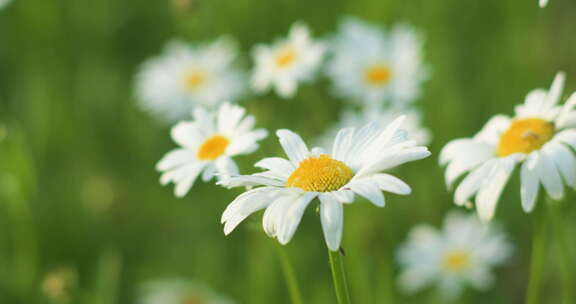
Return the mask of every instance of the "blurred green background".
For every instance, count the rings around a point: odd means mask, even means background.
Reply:
[[[219,221],[222,210],[241,190],[225,190],[211,183],[199,182],[185,199],[174,199],[172,186],[160,187],[154,163],[175,146],[169,137],[169,126],[161,125],[137,107],[133,92],[133,77],[139,63],[160,51],[165,41],[177,36],[192,41],[209,40],[226,33],[240,41],[244,68],[250,65],[248,53],[253,43],[268,42],[285,34],[293,21],[304,20],[318,38],[334,31],[341,17],[351,15],[382,26],[406,21],[426,34],[425,57],[433,73],[419,102],[424,112],[425,124],[433,131],[432,158],[405,166],[395,173],[413,186],[414,194],[407,197],[389,196],[387,207],[378,210],[363,199],[345,209],[345,233],[343,241],[352,297],[354,303],[441,303],[432,290],[413,296],[402,296],[395,287],[397,268],[394,262],[395,249],[415,223],[427,222],[438,225],[447,209],[455,208],[442,180],[443,171],[437,164],[438,150],[450,139],[472,135],[495,113],[512,113],[513,105],[521,102],[529,89],[548,86],[558,69],[568,72],[567,92],[576,91],[576,2],[572,0],[552,0],[547,8],[539,9],[535,0],[410,0],[318,0],[314,1],[268,0],[164,0],[132,1],[108,0],[16,0],[0,13],[0,154],[0,303],[51,303],[42,286],[50,273],[63,267],[76,275],[70,291],[70,303],[134,303],[139,282],[151,279],[174,276],[195,279],[242,303],[290,303],[273,242],[260,231],[260,215],[252,217],[230,236],[224,237]],[[272,95],[248,98],[241,102],[257,117],[259,125],[268,129],[289,128],[311,140],[337,119],[343,101],[333,98],[326,78],[311,85],[305,85],[294,100],[281,100]],[[521,212],[518,178],[514,177],[498,206],[497,217],[517,248],[507,266],[498,269],[496,287],[484,293],[469,291],[455,303],[522,303],[527,280],[532,217]],[[312,207],[308,210],[296,235],[286,249],[294,265],[306,303],[335,303],[320,222]],[[543,290],[548,303],[560,303],[560,278],[554,234],[550,235]],[[270,136],[256,154],[237,158],[243,172],[254,172],[252,164],[261,157],[282,153],[276,139]],[[576,233],[576,208],[573,194],[561,205],[564,228]],[[568,254],[576,256],[576,241],[572,238]]]

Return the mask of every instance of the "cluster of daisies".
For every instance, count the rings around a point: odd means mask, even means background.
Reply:
[[[221,219],[225,234],[229,234],[251,214],[264,209],[262,224],[264,232],[282,244],[290,242],[309,205],[318,203],[318,212],[326,244],[332,252],[340,249],[344,224],[344,206],[349,205],[359,196],[381,208],[387,200],[382,192],[404,195],[411,194],[411,186],[389,172],[397,166],[431,156],[425,145],[430,141],[430,132],[421,126],[421,114],[416,104],[429,73],[422,57],[423,40],[419,33],[407,25],[397,25],[388,31],[353,18],[345,18],[336,33],[325,39],[314,39],[305,24],[295,22],[285,39],[255,46],[252,53],[254,68],[249,73],[238,66],[238,48],[230,38],[224,37],[209,43],[192,45],[179,41],[170,41],[162,54],[144,63],[137,78],[137,93],[142,106],[161,120],[175,123],[170,135],[178,147],[165,155],[157,164],[162,184],[174,183],[176,197],[185,197],[199,178],[206,182],[217,178],[217,184],[228,188],[245,187],[246,191],[234,199],[223,212]],[[442,230],[426,226],[416,226],[398,252],[398,260],[403,268],[398,281],[403,290],[411,293],[436,282],[444,295],[455,296],[465,284],[478,289],[488,288],[493,281],[492,268],[505,262],[511,254],[511,246],[502,231],[489,222],[494,216],[497,202],[514,169],[520,167],[521,184],[520,195],[524,210],[529,213],[534,209],[541,184],[552,199],[562,199],[565,185],[576,187],[576,110],[576,93],[560,106],[564,77],[560,72],[549,90],[538,89],[529,93],[524,104],[517,106],[514,117],[495,115],[475,137],[455,140],[447,144],[440,154],[440,163],[446,166],[446,182],[449,189],[459,180],[454,199],[457,205],[475,206],[478,214],[448,213]],[[284,128],[275,132],[286,157],[274,156],[262,159],[254,165],[262,171],[242,175],[233,158],[257,151],[260,141],[268,136],[268,130],[256,128],[256,119],[240,106],[226,101],[238,101],[252,94],[261,94],[272,91],[284,99],[294,98],[301,84],[313,82],[320,74],[329,77],[336,97],[350,102],[342,113],[341,120],[316,139],[317,147],[311,147],[295,132]],[[192,120],[179,121],[191,114]]]

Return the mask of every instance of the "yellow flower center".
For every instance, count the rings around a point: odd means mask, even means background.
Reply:
[[[215,135],[204,141],[204,142],[200,147],[197,153],[198,159],[203,160],[213,160],[221,156],[225,151],[230,142],[229,139],[221,135]]]
[[[189,91],[194,91],[198,89],[200,87],[206,82],[206,78],[205,74],[199,71],[189,71],[184,77],[184,82],[185,88]]]
[[[388,66],[381,64],[377,64],[379,65],[375,65],[368,67],[365,71],[365,76],[364,74],[365,81],[369,84],[378,86],[386,84],[391,80],[392,74],[391,70]]]
[[[275,61],[277,67],[280,68],[285,68],[289,66],[295,62],[297,57],[297,54],[295,50],[291,47],[286,47],[277,54]]]
[[[529,153],[540,148],[552,138],[555,132],[555,127],[553,123],[539,118],[527,118],[527,119],[514,120],[508,130],[501,135],[499,144],[497,150],[497,155],[500,157],[504,157],[516,153]]]
[[[470,264],[470,254],[463,250],[455,250],[450,252],[449,252],[444,256],[443,263],[443,268],[448,271],[456,272],[466,269]]]
[[[309,192],[327,192],[336,191],[349,182],[353,176],[353,172],[347,165],[340,161],[333,159],[325,154],[323,154],[317,157],[310,157],[300,162],[299,166],[289,177],[286,184],[287,187],[296,187]]]

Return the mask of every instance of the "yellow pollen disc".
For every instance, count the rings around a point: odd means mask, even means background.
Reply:
[[[225,137],[220,135],[215,135],[204,141],[204,142],[200,147],[197,153],[198,159],[203,160],[213,160],[221,156],[225,151],[225,150],[229,144],[229,140]]]
[[[461,250],[456,250],[447,253],[444,257],[443,262],[443,268],[446,270],[455,272],[460,271],[466,268],[470,265],[470,256],[468,252]]]
[[[277,54],[275,61],[277,67],[280,68],[285,68],[291,65],[296,60],[297,56],[297,54],[294,49],[290,47],[286,47]]]
[[[206,79],[205,75],[203,73],[196,71],[191,71],[186,74],[184,78],[184,84],[187,90],[192,91],[198,89],[201,85],[205,83]]]
[[[383,85],[389,82],[392,76],[392,73],[389,67],[385,65],[374,65],[369,67],[365,70],[365,74],[364,76],[365,80],[368,84],[375,85]]]
[[[509,129],[502,134],[500,140],[497,150],[497,155],[500,157],[504,157],[516,153],[529,153],[540,148],[552,138],[555,132],[555,127],[553,123],[539,118],[527,118],[513,121]]]
[[[309,192],[329,192],[338,190],[352,179],[353,175],[352,171],[347,165],[340,161],[330,158],[327,154],[323,154],[317,157],[310,157],[300,162],[299,166],[289,177],[286,184],[287,187],[296,187]]]

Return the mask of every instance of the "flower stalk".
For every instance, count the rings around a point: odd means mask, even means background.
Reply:
[[[533,223],[534,227],[531,253],[530,272],[525,304],[538,304],[540,297],[540,288],[542,276],[542,268],[546,251],[546,226],[543,205],[542,208],[538,208],[534,214]]]
[[[332,274],[334,287],[335,289],[338,304],[351,304],[346,278],[342,257],[340,251],[334,251],[328,250],[329,258]]]

